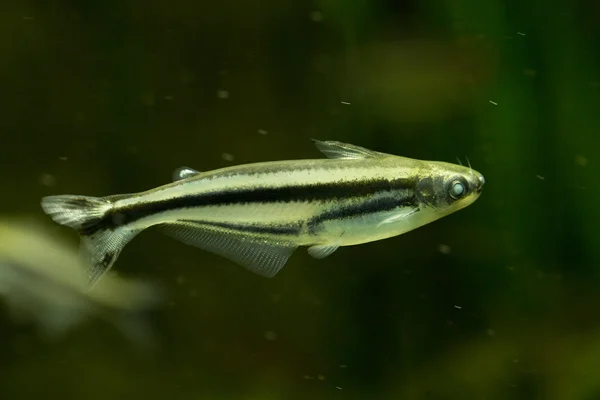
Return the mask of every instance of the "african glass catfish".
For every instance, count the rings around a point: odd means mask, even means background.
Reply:
[[[314,258],[324,258],[343,246],[356,245],[400,235],[468,206],[479,197],[485,181],[482,175],[469,167],[442,162],[417,160],[378,152],[350,144],[332,141],[315,141],[317,148],[328,158],[324,159],[278,161],[233,166],[201,173],[185,166],[175,171],[172,183],[140,193],[102,197],[63,195],[44,197],[41,203],[43,209],[56,223],[76,229],[81,236],[81,249],[90,266],[89,279],[92,286],[113,264],[124,247],[137,233],[157,224],[167,233],[183,242],[220,255],[265,277],[276,276],[298,246],[308,246],[308,251]]]

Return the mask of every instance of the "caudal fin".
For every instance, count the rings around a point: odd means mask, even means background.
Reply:
[[[81,196],[69,195],[60,195],[58,196],[49,196],[42,198],[41,206],[45,213],[49,215],[56,223],[73,228],[79,232],[83,232],[94,229],[102,220],[112,206],[111,202],[102,198]]]
[[[107,217],[107,213],[112,209],[112,202],[105,198],[70,195],[61,195],[57,196],[50,196],[42,198],[41,207],[56,223],[73,228],[81,235],[80,252],[85,262],[89,264],[88,275],[88,282],[91,289],[97,282],[100,277],[110,269],[124,247],[138,232],[127,228],[124,226],[118,227]]]

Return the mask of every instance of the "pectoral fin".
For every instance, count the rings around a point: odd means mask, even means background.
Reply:
[[[338,245],[315,245],[308,248],[308,253],[313,257],[317,259],[321,259],[326,257],[330,255],[336,251],[340,246]]]
[[[400,221],[417,212],[421,210],[417,207],[404,207],[399,209],[386,213],[381,216],[382,217],[381,221],[377,224],[377,228],[383,225]]]

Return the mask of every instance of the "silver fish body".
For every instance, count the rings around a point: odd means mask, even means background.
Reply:
[[[467,206],[477,199],[484,183],[483,176],[470,168],[442,162],[416,160],[378,152],[345,143],[314,141],[328,159],[280,161],[241,165],[205,172],[183,167],[174,172],[174,182],[140,193],[99,198],[68,195],[44,197],[42,207],[57,223],[77,229],[82,237],[82,247],[91,263],[90,278],[92,284],[111,267],[124,245],[142,230],[152,226],[160,226],[167,233],[184,242],[221,255],[263,276],[272,277],[283,267],[295,249],[300,246],[309,246],[309,253],[316,258],[326,257],[342,246],[356,245],[396,236],[424,225]]]

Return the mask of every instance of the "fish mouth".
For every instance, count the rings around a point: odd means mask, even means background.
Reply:
[[[481,193],[483,188],[483,186],[485,183],[485,178],[481,175],[479,175],[478,178],[478,184],[476,189],[475,190],[477,194]]]

